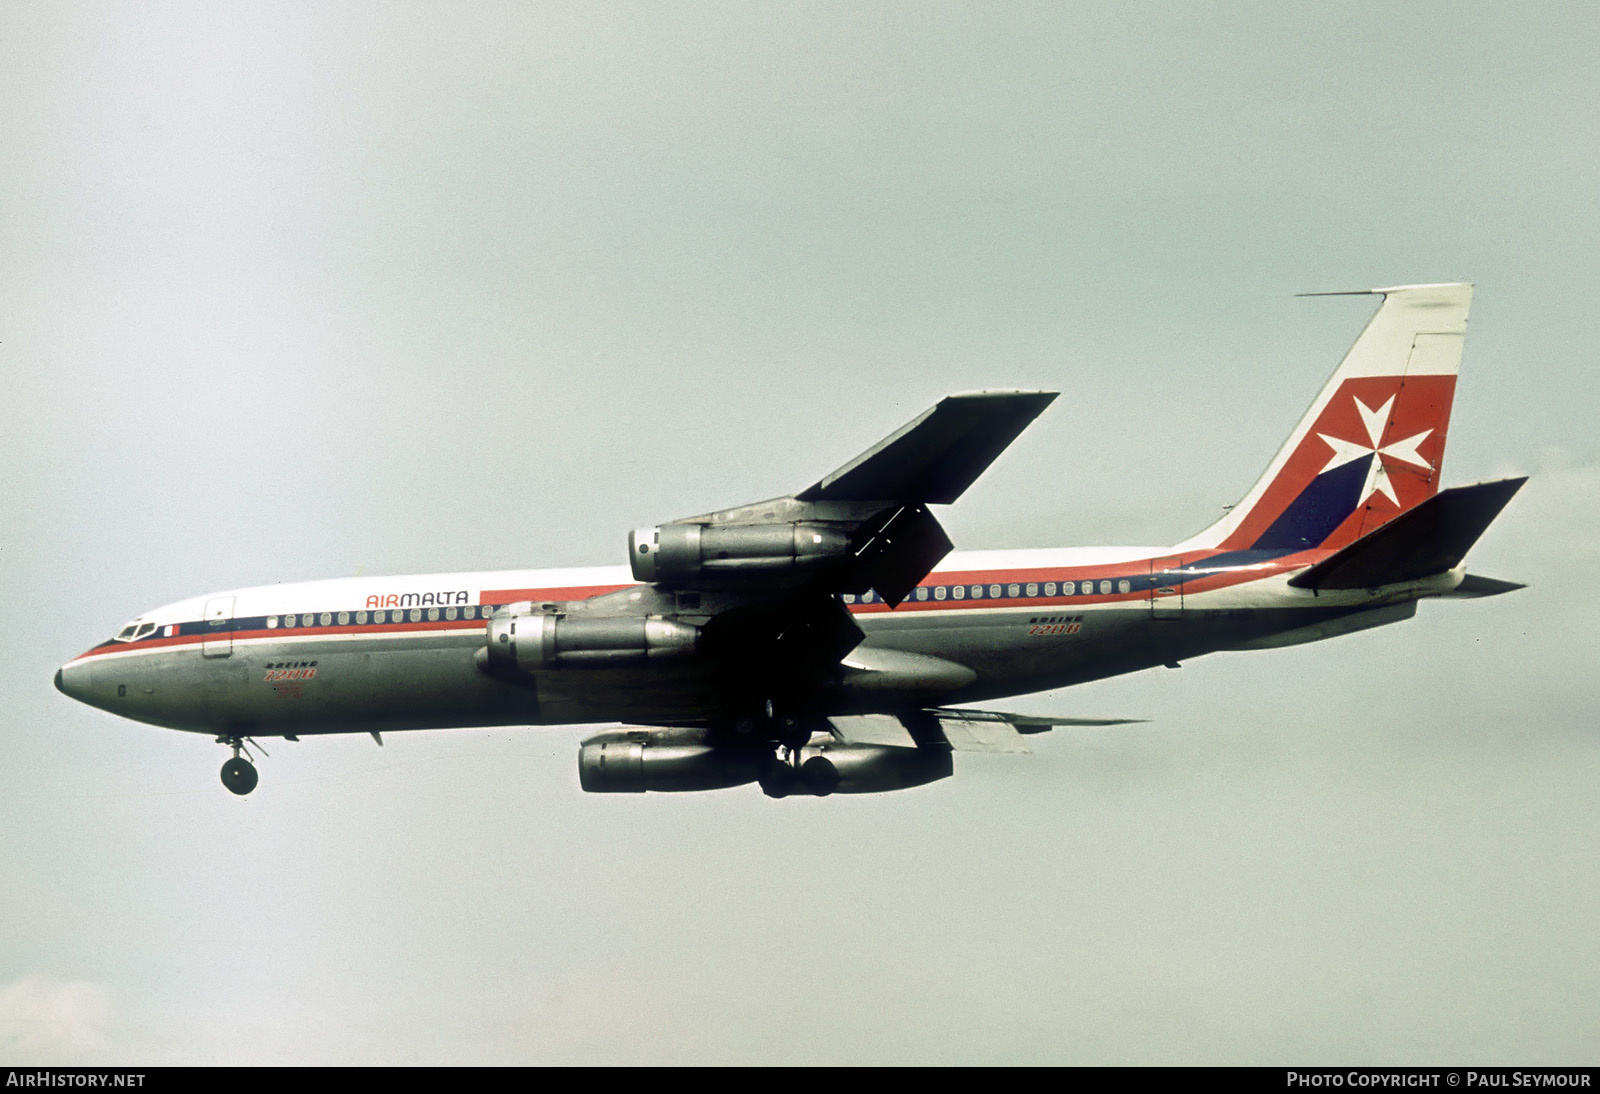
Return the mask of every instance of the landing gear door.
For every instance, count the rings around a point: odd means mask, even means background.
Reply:
[[[1151,616],[1154,620],[1181,620],[1184,603],[1184,578],[1182,557],[1158,557],[1151,560],[1150,602]]]
[[[232,651],[232,629],[235,598],[231,596],[210,598],[206,603],[204,618],[205,631],[202,642],[202,655],[207,658],[220,658],[230,656]]]

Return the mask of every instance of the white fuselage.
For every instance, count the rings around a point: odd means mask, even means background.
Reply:
[[[695,723],[719,716],[716,697],[682,665],[615,670],[556,669],[511,681],[480,670],[488,620],[496,609],[522,602],[581,601],[635,585],[625,566],[341,579],[237,589],[166,605],[131,621],[120,633],[62,666],[56,682],[68,695],[123,716],[172,728],[230,736],[290,735],[423,728],[634,721],[649,724]],[[1317,594],[1288,586],[1287,578],[1324,556],[1314,551],[1265,557],[1143,548],[1086,548],[954,553],[893,611],[872,595],[843,598],[865,637],[830,700],[840,712],[979,700],[1052,688],[1168,663],[1220,649],[1245,649],[1312,640],[1409,617],[1418,598],[1449,591],[1460,574],[1381,589]],[[907,684],[882,662],[883,650],[912,654],[962,669],[931,695],[926,677]]]

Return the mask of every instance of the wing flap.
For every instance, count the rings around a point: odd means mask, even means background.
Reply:
[[[881,747],[930,748],[971,752],[1028,753],[1028,749],[1018,729],[1003,718],[981,719],[965,717],[968,712],[935,711],[912,712],[902,715],[883,714],[833,717],[829,720],[834,736],[845,744]]]
[[[1020,754],[1030,752],[1024,737],[1059,727],[1104,727],[1139,723],[1139,719],[1109,718],[1080,718],[1022,715],[1006,712],[948,708],[933,708],[899,715],[887,714],[836,716],[829,719],[834,736],[844,743],[888,747],[946,747],[952,751]]]
[[[835,716],[828,720],[836,737],[843,743],[884,747],[899,747],[916,748],[918,742],[901,719],[895,715],[879,714],[875,715]]]
[[[916,586],[953,548],[953,544],[937,521],[927,509],[919,505],[899,508],[865,536],[856,553],[856,567],[862,579],[879,593],[891,608],[897,607]]]
[[[986,722],[963,719],[939,718],[939,725],[952,751],[1025,754],[1030,752],[1021,733],[1015,726],[1003,721]]]

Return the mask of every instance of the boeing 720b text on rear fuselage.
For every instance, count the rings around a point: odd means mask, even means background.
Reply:
[[[215,736],[234,750],[222,778],[233,793],[249,793],[258,774],[241,752],[251,738],[456,727],[623,722],[580,745],[579,782],[589,791],[703,790],[758,782],[770,796],[899,790],[950,775],[953,750],[1021,751],[1026,734],[1095,720],[1022,716],[966,706],[1168,664],[1219,650],[1255,650],[1318,640],[1408,619],[1421,599],[1494,595],[1520,586],[1465,573],[1462,558],[1525,480],[1516,478],[1442,490],[1438,486],[1472,290],[1466,283],[1376,289],[1383,303],[1257,485],[1215,525],[1174,547],[1050,549],[957,553],[928,507],[952,503],[1055,398],[1051,392],[986,391],[951,396],[839,470],[795,494],[634,531],[628,539],[629,566],[335,580],[231,590],[148,611],[57,671],[56,686],[70,697],[130,719]]]

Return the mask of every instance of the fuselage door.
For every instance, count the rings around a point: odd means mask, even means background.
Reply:
[[[1170,556],[1151,559],[1150,605],[1152,620],[1176,620],[1182,617],[1184,594],[1184,574],[1181,569],[1183,562],[1181,557]]]
[[[230,656],[232,651],[232,627],[235,598],[231,596],[210,598],[206,603],[204,616],[205,632],[202,643],[202,655],[207,658],[217,658]]]

